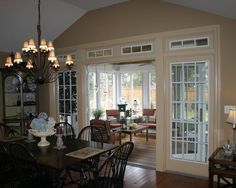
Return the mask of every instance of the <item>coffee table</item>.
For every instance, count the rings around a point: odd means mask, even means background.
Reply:
[[[121,128],[117,129],[117,132],[119,132],[120,146],[121,144],[121,135],[122,133],[129,134],[130,136],[130,141],[132,141],[132,135],[136,133],[140,132],[144,130],[146,130],[146,142],[148,142],[148,128],[147,126],[139,125],[138,125],[134,128]]]

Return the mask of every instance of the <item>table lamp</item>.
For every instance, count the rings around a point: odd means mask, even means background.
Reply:
[[[229,113],[227,118],[226,121],[227,122],[231,124],[232,124],[232,128],[234,128],[235,130],[236,126],[236,108],[233,108],[229,110]]]

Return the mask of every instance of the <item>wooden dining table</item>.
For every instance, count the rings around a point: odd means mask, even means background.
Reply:
[[[64,140],[64,144],[65,148],[63,149],[56,149],[56,136],[51,136],[46,139],[50,142],[49,146],[40,147],[36,144],[40,141],[37,139],[33,142],[28,141],[26,138],[22,137],[22,139],[16,139],[0,140],[0,143],[3,143],[7,148],[11,142],[15,142],[19,143],[25,146],[35,157],[39,165],[48,168],[54,169],[58,175],[64,170],[70,167],[75,164],[79,164],[82,161],[88,159],[92,157],[98,156],[104,153],[109,152],[115,149],[118,146],[116,145],[104,143],[102,144],[97,142],[74,139],[68,139]],[[80,155],[81,153],[82,150],[82,156]]]

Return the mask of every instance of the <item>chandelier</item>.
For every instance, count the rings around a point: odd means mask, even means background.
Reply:
[[[60,68],[60,64],[55,55],[55,50],[52,41],[49,41],[47,44],[45,39],[41,39],[41,35],[40,14],[40,0],[38,0],[38,13],[37,36],[37,47],[35,44],[34,39],[28,39],[30,40],[24,42],[23,45],[22,52],[24,53],[17,52],[14,54],[12,54],[8,57],[7,58],[5,63],[5,67],[15,70],[17,72],[24,72],[28,73],[29,72],[33,77],[36,83],[41,84],[43,84],[53,82],[57,79],[57,75],[56,73],[59,69]],[[67,54],[65,62],[66,66],[70,68],[73,64],[72,56]]]

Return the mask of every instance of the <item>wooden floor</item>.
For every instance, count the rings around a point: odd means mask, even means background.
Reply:
[[[124,182],[124,188],[208,188],[208,180],[199,178],[195,178],[176,174],[159,172],[155,170],[142,168],[134,166],[128,165],[127,165],[125,173]],[[75,188],[79,186],[77,185],[70,185],[72,184],[64,186],[66,188]]]
[[[148,142],[146,142],[146,140],[145,133],[137,133],[136,136],[133,136],[134,148],[134,149],[128,161],[129,164],[134,164],[137,166],[142,166],[146,168],[148,168],[155,169],[156,165],[156,139],[154,134],[149,135]],[[122,142],[128,141],[129,140],[129,136],[127,135],[126,137],[122,139]]]
[[[152,188],[156,187],[161,188],[208,188],[208,181],[207,179],[195,178],[176,174],[159,172],[154,170],[137,167],[128,165],[126,169],[124,181],[125,182],[124,187],[125,188]]]
[[[146,144],[145,135],[138,134],[132,138],[135,145],[134,149],[129,159],[128,164],[126,168],[124,180],[124,188],[156,188],[154,187],[163,188],[208,188],[208,179],[196,178],[188,176],[184,176],[179,174],[169,173],[156,171],[155,166],[156,168],[155,159],[155,136],[149,136],[149,140]],[[129,140],[128,136],[122,138],[122,142]],[[68,185],[64,187],[72,188],[77,186],[72,185]],[[116,141],[119,143],[119,140]]]
[[[129,157],[128,164],[133,164],[137,166],[141,166],[147,168],[155,169],[156,165],[156,141],[155,134],[153,133],[148,135],[148,142],[146,142],[146,135],[145,131],[142,133],[137,133],[132,137],[132,141],[134,144],[134,149],[132,152],[131,156]],[[123,143],[130,140],[130,139],[129,135],[125,134],[122,134],[122,143]],[[119,137],[117,134],[115,144],[119,144]]]
[[[145,187],[171,188],[175,187],[176,188],[207,188],[208,186],[208,179],[195,178],[171,173],[165,173],[156,171],[156,141],[155,134],[149,135],[149,139],[146,143],[145,133],[141,134],[138,134],[132,138],[135,145],[134,149],[129,159],[128,165],[126,169],[125,178],[125,188],[147,188]],[[126,137],[122,138],[122,143],[129,140],[128,134]]]

